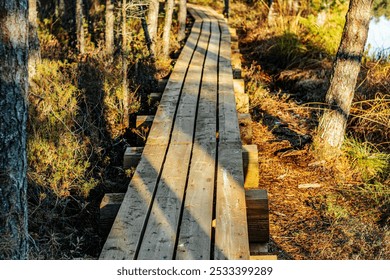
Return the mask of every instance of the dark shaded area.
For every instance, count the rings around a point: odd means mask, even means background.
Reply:
[[[253,65],[259,65],[262,71],[270,81],[267,85],[271,92],[280,93],[287,92],[291,99],[295,100],[299,104],[312,102],[321,103],[325,102],[325,96],[328,86],[332,64],[332,57],[326,53],[324,49],[311,42],[304,42],[294,34],[287,32],[280,36],[268,37],[265,39],[258,39],[241,45],[241,51],[243,55],[243,66],[249,68]],[[245,37],[245,34],[240,35]]]

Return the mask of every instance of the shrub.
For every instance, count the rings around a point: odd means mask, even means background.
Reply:
[[[59,197],[67,196],[72,192],[85,195],[95,186],[96,182],[89,174],[88,150],[87,139],[83,139],[77,132],[79,128],[77,121],[78,107],[80,92],[75,85],[77,65],[64,62],[56,62],[44,60],[38,67],[37,72],[30,89],[29,100],[30,104],[29,108],[28,143],[28,153],[29,167],[28,176],[31,184],[40,186],[51,190]]]

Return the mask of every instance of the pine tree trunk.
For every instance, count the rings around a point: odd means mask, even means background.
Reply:
[[[177,39],[179,42],[185,39],[186,20],[187,16],[187,1],[185,0],[180,0],[179,12],[178,16],[179,28]]]
[[[172,24],[172,20],[174,5],[174,0],[168,0],[166,1],[165,10],[165,20],[163,34],[163,54],[165,58],[169,58],[170,40],[170,32]]]
[[[106,51],[108,55],[113,55],[114,51],[114,23],[115,19],[114,14],[114,5],[112,1],[113,0],[106,0],[106,10],[105,17],[106,21],[105,32],[105,43]]]
[[[26,171],[27,173],[26,140],[27,105],[28,83],[28,0],[0,0],[0,113],[0,220],[0,259],[28,259],[28,239],[27,186]]]
[[[229,5],[229,0],[224,0],[224,6],[223,13],[224,17],[229,18],[229,8],[230,10]]]
[[[150,0],[148,16],[148,21],[147,19],[148,25],[148,29],[150,37],[151,43],[151,49],[153,54],[157,53],[156,52],[155,45],[156,45],[157,35],[158,22],[159,8],[159,0]]]
[[[85,37],[83,24],[84,20],[83,11],[83,0],[76,0],[76,27],[77,43],[77,47],[80,54],[84,54],[85,52]]]
[[[122,70],[123,78],[122,82],[123,100],[123,126],[126,128],[130,127],[129,126],[129,107],[128,100],[129,102],[128,83],[127,74],[128,70],[127,51],[127,28],[126,24],[127,18],[127,0],[122,0]]]
[[[29,62],[28,60],[29,66],[29,74],[30,80],[35,75],[36,69],[37,64],[40,63],[41,59],[40,46],[37,30],[38,26],[37,19],[37,0],[29,0]]]
[[[330,82],[330,86],[326,95],[326,101],[328,105],[328,109],[321,118],[319,128],[319,135],[325,146],[330,146],[336,148],[340,148],[344,139],[346,126],[354,94],[354,90],[356,85],[358,74],[360,70],[362,56],[367,37],[369,25],[372,0],[350,0],[349,9],[346,16],[346,20],[340,45],[333,68],[333,72]]]
[[[146,9],[145,5],[141,5],[140,4],[139,9],[141,13],[141,23],[144,33],[145,39],[149,53],[151,58],[154,59],[154,53],[152,47],[152,42],[148,28],[148,25],[146,19]]]

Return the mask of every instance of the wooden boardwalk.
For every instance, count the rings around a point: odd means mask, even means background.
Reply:
[[[210,9],[189,5],[189,11],[195,20],[191,33],[172,72],[162,97],[140,160],[99,259],[249,259],[249,247],[242,156],[242,150],[233,85],[233,76],[231,64],[231,39],[228,26],[222,17]]]

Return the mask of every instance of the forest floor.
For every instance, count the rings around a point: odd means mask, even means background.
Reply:
[[[312,141],[316,131],[320,111],[317,105],[325,95],[332,65],[332,59],[312,60],[302,59],[304,63],[293,63],[287,67],[280,63],[284,58],[269,51],[273,46],[275,34],[273,30],[264,25],[254,29],[245,29],[238,23],[240,50],[242,54],[243,74],[251,101],[250,107],[253,123],[253,144],[258,145],[259,157],[259,188],[268,190],[270,210],[270,231],[271,237],[270,252],[278,255],[278,259],[390,259],[390,219],[389,176],[383,184],[383,190],[386,200],[383,204],[375,200],[375,194],[366,188],[362,179],[355,173],[346,159],[342,157],[337,160],[325,160],[314,152]]]

